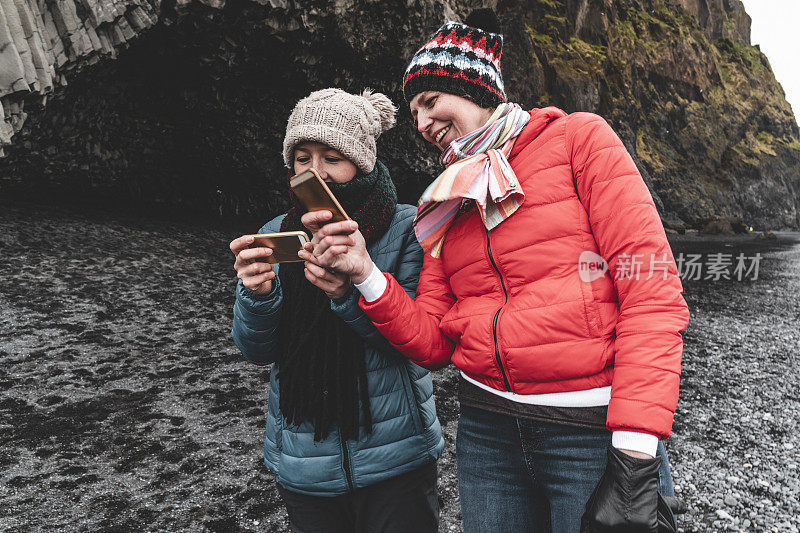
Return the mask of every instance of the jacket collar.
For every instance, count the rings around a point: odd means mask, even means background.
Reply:
[[[552,122],[568,115],[562,110],[553,106],[544,108],[534,108],[529,111],[531,118],[523,131],[519,134],[507,159],[511,160],[531,142]]]

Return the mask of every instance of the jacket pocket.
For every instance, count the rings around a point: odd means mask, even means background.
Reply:
[[[589,335],[593,337],[600,336],[603,328],[602,324],[601,313],[590,284],[579,280],[583,304],[583,309]]]
[[[275,431],[275,439],[276,447],[279,453],[282,453],[283,444],[282,440],[283,436],[283,418],[284,417],[280,416],[276,418]]]
[[[268,400],[267,418],[266,431],[271,431],[277,451],[280,453],[283,447],[282,437],[285,424],[283,415],[279,408],[279,395],[276,391],[278,388],[278,381],[271,379]],[[275,367],[273,367],[273,372],[275,371]],[[272,390],[273,386],[276,390]]]
[[[407,366],[408,363],[404,361],[400,365],[400,372],[404,387],[404,394],[408,404],[410,415],[414,424],[415,434],[422,434],[424,430],[421,413],[411,382],[411,378]]]

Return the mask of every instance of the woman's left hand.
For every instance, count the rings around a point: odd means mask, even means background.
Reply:
[[[605,471],[598,484],[588,501],[581,522],[581,533],[600,533],[614,531],[653,533],[660,531],[658,513],[659,501],[658,482],[661,457],[649,457],[641,460],[610,445],[607,451],[607,462]]]
[[[349,276],[345,274],[341,274],[330,271],[320,266],[314,262],[313,255],[305,263],[305,268],[304,273],[307,280],[320,289],[324,291],[329,298],[336,299],[344,297],[347,293],[351,284]]]

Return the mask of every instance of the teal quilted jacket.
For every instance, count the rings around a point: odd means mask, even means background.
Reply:
[[[283,296],[279,280],[270,294],[262,296],[249,291],[239,282],[236,292],[232,337],[245,358],[256,365],[271,365],[264,458],[267,468],[276,475],[277,481],[287,489],[304,494],[331,497],[347,493],[415,469],[437,459],[443,450],[444,442],[435,409],[432,379],[428,372],[401,355],[381,336],[357,305],[359,293],[354,291],[340,301],[331,301],[331,308],[364,339],[368,385],[374,432],[357,440],[343,440],[336,429],[323,442],[315,442],[313,427],[307,422],[298,427],[287,427],[279,409],[279,374],[277,333]],[[398,205],[388,231],[369,248],[370,255],[381,270],[392,274],[413,298],[423,255],[412,228],[415,210],[411,205]],[[266,224],[259,232],[266,233],[279,231],[283,215]]]

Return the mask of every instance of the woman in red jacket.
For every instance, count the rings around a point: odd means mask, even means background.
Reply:
[[[410,299],[392,276],[381,273],[371,261],[355,222],[323,225],[328,213],[308,213],[302,221],[315,235],[308,249],[324,266],[349,275],[361,294],[360,306],[387,340],[423,367],[438,369],[452,361],[461,371],[457,456],[464,531],[657,531],[658,490],[671,491],[668,471],[659,478],[659,440],[669,436],[678,393],[683,331],[688,323],[688,311],[670,247],[650,194],[625,147],[603,118],[589,113],[567,114],[553,107],[528,111],[506,100],[499,64],[503,41],[495,15],[489,10],[479,10],[462,23],[447,23],[415,54],[405,74],[403,90],[422,137],[442,150],[443,172],[422,195],[415,224],[416,235],[426,253],[415,300]]]

